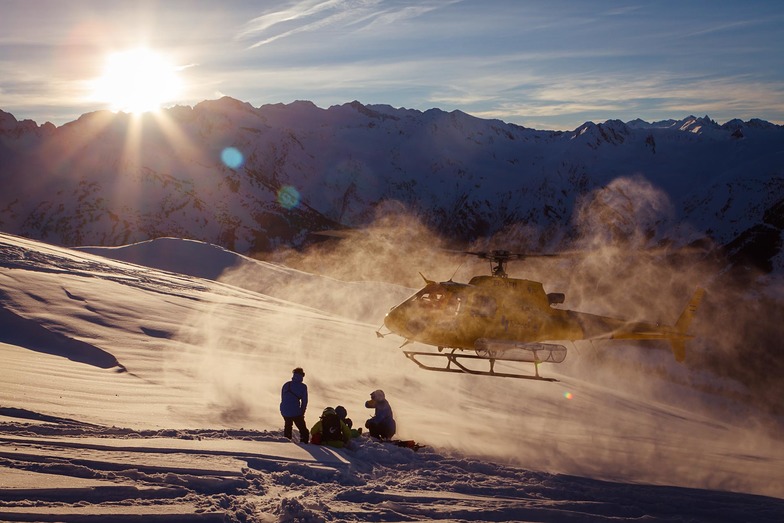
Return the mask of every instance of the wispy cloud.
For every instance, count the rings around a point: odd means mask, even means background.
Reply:
[[[247,28],[238,35],[238,39],[262,38],[249,46],[251,48],[258,47],[272,42],[281,38],[285,38],[303,32],[312,31],[338,22],[348,16],[351,0],[304,1],[288,8],[266,14],[251,20],[248,24]]]
[[[256,48],[284,38],[288,38],[298,34],[314,32],[327,28],[334,31],[350,29],[356,31],[400,23],[454,3],[432,0],[412,5],[401,5],[381,0],[313,0],[298,3],[289,7],[268,13],[251,20],[237,36],[238,40],[257,40],[248,47]]]
[[[682,36],[689,38],[694,37],[699,37],[710,34],[728,31],[735,31],[735,30],[752,26],[763,21],[756,20],[740,20],[727,23],[723,23],[706,27],[686,33]]]

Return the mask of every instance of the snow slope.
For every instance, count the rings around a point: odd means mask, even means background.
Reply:
[[[398,351],[399,340],[374,336],[381,318],[363,319],[376,313],[344,314],[373,297],[379,310],[390,308],[406,290],[387,284],[339,281],[247,259],[257,290],[168,270],[160,270],[0,233],[0,520],[35,521],[394,521],[419,520],[526,521],[779,521],[784,519],[784,452],[780,440],[780,422],[721,392],[730,386],[717,378],[705,377],[714,387],[693,388],[672,377],[687,371],[664,358],[666,353],[626,347],[613,352],[611,357],[640,363],[604,371],[586,350],[572,351],[563,365],[541,369],[558,383],[532,383],[483,377],[444,375],[419,370]],[[294,366],[304,366],[311,397],[307,420],[312,425],[323,407],[343,404],[358,425],[368,416],[363,404],[370,391],[382,387],[394,407],[401,439],[415,439],[428,446],[418,452],[360,438],[351,449],[338,451],[293,443],[283,439],[278,405],[280,388]],[[166,251],[173,259],[187,250],[190,271],[214,275],[215,267],[233,266],[230,253],[205,244],[169,239]],[[277,279],[304,283],[307,293],[274,296],[258,290]],[[332,294],[342,287],[341,307],[329,308],[337,301],[316,297],[319,278]],[[666,372],[648,372],[652,361]]]

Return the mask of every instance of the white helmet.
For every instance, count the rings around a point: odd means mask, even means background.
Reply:
[[[371,399],[378,402],[379,401],[384,401],[385,399],[385,395],[383,391],[379,389],[374,391],[370,394]]]

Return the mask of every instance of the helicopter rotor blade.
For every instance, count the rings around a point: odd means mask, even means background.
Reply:
[[[492,251],[460,251],[464,254],[467,254],[491,261],[501,261],[522,260],[527,258],[567,256],[571,253],[520,253],[501,250],[494,250]]]

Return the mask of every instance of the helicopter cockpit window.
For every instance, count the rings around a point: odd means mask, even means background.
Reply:
[[[425,292],[418,296],[417,299],[421,304],[434,307],[438,306],[442,306],[445,302],[445,294],[441,292]]]
[[[460,298],[453,295],[453,293],[445,292],[442,290],[435,290],[423,292],[416,297],[416,301],[423,307],[436,309],[451,310],[456,314],[459,312],[461,303]]]

